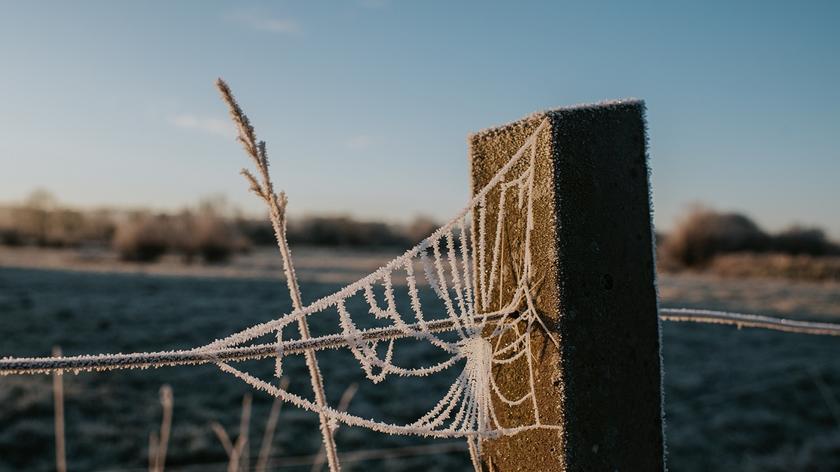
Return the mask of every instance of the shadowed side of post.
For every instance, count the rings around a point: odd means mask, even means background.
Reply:
[[[542,424],[562,424],[563,430],[535,430],[509,437],[484,441],[483,461],[495,470],[567,470],[571,471],[664,470],[660,351],[643,102],[621,101],[561,109],[536,114],[519,121],[470,136],[472,192],[480,190],[543,120],[549,124],[537,137],[534,198],[534,229],[531,236],[532,259],[537,276],[545,279],[538,287],[535,303],[544,321],[560,340],[560,351],[539,332],[533,333],[532,348],[537,364],[535,384]],[[494,374],[501,389],[512,394],[521,390],[523,375],[519,366],[494,367]],[[533,423],[534,419],[526,410],[506,407],[499,402],[495,405],[505,426]],[[492,247],[495,233],[485,233],[485,245]],[[514,276],[506,276],[505,290],[513,290]],[[487,226],[493,228],[493,211],[488,211]]]

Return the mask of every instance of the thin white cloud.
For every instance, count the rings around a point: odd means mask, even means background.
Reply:
[[[371,136],[367,135],[357,135],[347,139],[344,143],[345,148],[350,150],[357,151],[365,150],[369,149],[377,144],[379,140]]]
[[[196,130],[215,135],[227,138],[235,137],[236,132],[233,125],[229,121],[213,117],[200,116],[192,114],[180,114],[168,117],[168,122],[173,126],[184,129]]]
[[[293,35],[299,34],[302,30],[300,24],[295,20],[288,18],[280,18],[261,15],[251,12],[239,12],[230,16],[231,19],[256,30],[280,34]]]
[[[359,3],[362,7],[369,8],[382,8],[386,6],[390,3],[390,0],[360,0]]]

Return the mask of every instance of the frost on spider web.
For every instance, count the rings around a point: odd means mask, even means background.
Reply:
[[[558,425],[542,424],[535,392],[531,333],[536,329],[546,330],[533,304],[534,273],[531,264],[530,243],[533,220],[534,167],[537,135],[545,128],[542,124],[489,182],[456,217],[413,248],[366,277],[306,307],[266,323],[252,327],[202,347],[203,353],[246,346],[303,318],[333,324],[333,334],[312,338],[305,348],[315,350],[341,345],[351,353],[362,374],[373,384],[386,383],[390,377],[422,378],[460,369],[444,395],[433,407],[412,421],[397,422],[351,414],[316,402],[282,388],[222,361],[220,367],[251,385],[297,406],[329,418],[331,422],[367,428],[388,434],[467,438],[475,465],[481,439],[499,437],[537,428],[559,429]],[[494,377],[494,367],[515,363],[522,372],[527,372],[523,393],[512,397],[502,392]],[[436,351],[439,362],[398,362],[400,345],[411,340]],[[530,412],[525,424],[504,424],[500,419],[499,408],[529,408]],[[281,357],[301,353],[288,348],[297,340],[286,339],[277,344],[274,356]],[[421,288],[428,288],[434,296],[422,297]],[[350,307],[365,306],[366,312],[354,312]],[[488,228],[489,212],[493,213],[492,228]],[[486,244],[488,234],[494,234],[491,245]]]

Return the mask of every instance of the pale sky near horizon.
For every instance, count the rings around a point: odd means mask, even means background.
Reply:
[[[349,213],[358,217],[406,220],[421,213],[443,220],[465,205],[468,195],[466,134],[546,108],[627,96],[647,100],[656,225],[666,230],[690,203],[701,202],[718,209],[742,211],[771,231],[795,222],[825,227],[836,240],[840,233],[840,2],[473,2],[357,0],[338,2],[223,2],[219,1],[141,2],[0,2],[0,202],[19,201],[36,188],[46,188],[68,204],[176,208],[219,193],[251,213],[263,210],[236,172],[248,162],[236,143],[223,106],[212,84],[217,76],[226,78],[268,146],[277,185],[288,190],[291,213]]]

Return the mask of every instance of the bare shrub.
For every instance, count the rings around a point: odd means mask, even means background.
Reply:
[[[791,277],[823,280],[833,278],[835,261],[820,262],[816,259],[822,256],[840,255],[840,247],[828,239],[823,230],[813,227],[793,226],[775,235],[767,234],[746,216],[735,213],[722,213],[696,206],[677,225],[673,231],[663,237],[658,235],[658,267],[663,270],[677,270],[683,267],[709,267],[716,272],[729,275],[740,274],[744,275],[787,274]],[[754,267],[736,268],[737,264],[754,264],[758,264]],[[743,257],[728,256],[733,253],[743,253]],[[772,253],[765,257],[758,257],[762,253]],[[812,256],[800,258],[789,256]]]
[[[230,214],[227,203],[220,197],[211,197],[201,201],[196,209],[185,209],[175,214],[153,216],[145,212],[135,213],[119,225],[113,239],[113,245],[123,259],[137,261],[154,261],[167,252],[181,253],[188,263],[199,257],[209,263],[223,263],[228,261],[232,255],[245,249],[250,245],[247,239],[242,235]]]
[[[79,245],[84,237],[86,226],[86,220],[84,215],[79,211],[63,208],[57,208],[47,214],[47,223],[44,230],[44,236],[43,245],[54,247],[62,247],[75,246]]]
[[[123,260],[142,262],[152,262],[160,258],[171,246],[173,239],[173,233],[171,219],[164,215],[153,216],[147,213],[139,213],[118,224],[112,242],[114,248]]]
[[[695,208],[682,220],[661,244],[660,255],[663,264],[677,264],[688,267],[706,266],[717,254],[737,252],[764,252],[770,247],[770,238],[748,217],[735,213],[720,213],[704,208]]]
[[[184,255],[187,261],[192,261],[194,257],[199,256],[207,263],[223,263],[228,261],[233,254],[244,251],[249,247],[250,243],[240,231],[233,218],[228,217],[227,203],[219,197],[202,200],[199,205],[197,211],[185,210],[174,217],[174,236],[173,247]]]
[[[837,246],[828,240],[824,231],[818,228],[810,227],[806,227],[795,225],[777,234],[773,238],[773,251],[791,255],[801,255],[820,256],[840,253]]]
[[[206,263],[220,263],[227,262],[234,253],[239,252],[248,247],[248,242],[230,222],[213,215],[188,215],[179,217],[177,234],[178,248],[190,262],[194,256],[200,256]]]
[[[49,192],[42,190],[36,190],[25,200],[24,204],[15,209],[15,212],[13,217],[21,234],[25,240],[30,240],[36,244],[42,246],[46,245],[47,241],[47,234],[50,213],[57,205],[55,198]]]
[[[12,223],[12,219],[4,217],[0,221],[0,244],[10,246],[22,246],[25,242],[23,236],[17,227]]]

